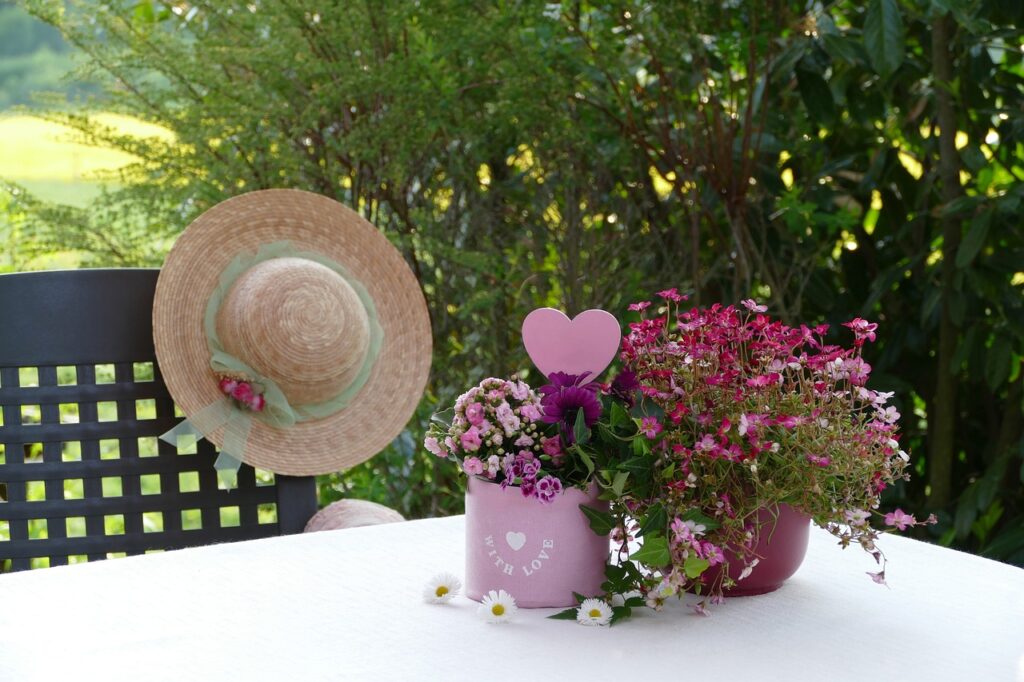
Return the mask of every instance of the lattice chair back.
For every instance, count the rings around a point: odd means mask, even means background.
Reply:
[[[173,447],[157,437],[181,421],[156,365],[151,330],[152,301],[158,270],[110,269],[0,274],[0,570],[13,571],[214,543],[300,532],[317,508],[314,478],[277,476],[242,465],[234,490],[225,490],[214,471],[215,448],[205,440]]]

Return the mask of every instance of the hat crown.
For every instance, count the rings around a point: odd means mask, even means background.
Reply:
[[[351,384],[361,369],[370,346],[370,323],[366,310],[354,289],[341,275],[322,264],[300,257],[280,257],[260,262],[240,275],[227,293],[218,311],[216,321],[217,333],[226,352],[248,365],[260,375],[275,382],[292,405],[319,403],[334,397]]]

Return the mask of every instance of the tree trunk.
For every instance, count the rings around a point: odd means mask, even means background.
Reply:
[[[951,315],[951,300],[954,294],[955,259],[961,238],[961,220],[955,215],[941,218],[942,242],[941,291],[942,310],[939,331],[934,409],[928,420],[933,423],[927,466],[930,490],[928,500],[932,507],[942,507],[950,502],[953,464],[956,451],[955,430],[957,411],[956,370],[950,366],[958,342],[958,330]],[[939,169],[942,203],[947,204],[962,195],[959,177],[960,163],[955,144],[957,128],[953,99],[949,89],[952,83],[952,55],[950,51],[952,33],[948,16],[943,16],[932,21],[932,63],[935,80],[936,115],[939,129]]]

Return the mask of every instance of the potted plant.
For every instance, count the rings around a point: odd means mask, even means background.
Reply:
[[[620,395],[591,379],[602,373],[617,352],[620,329],[613,316],[602,311],[586,311],[571,321],[559,312],[541,308],[524,321],[524,337],[529,354],[550,382],[535,390],[520,378],[488,378],[458,397],[451,409],[434,416],[423,444],[428,452],[455,461],[468,476],[466,498],[466,595],[480,602],[492,590],[505,590],[522,607],[561,607],[575,603],[574,594],[600,593],[609,554],[608,532],[594,534],[589,519],[607,517],[609,503],[599,499],[605,488],[617,484],[606,461],[617,457],[626,440],[614,440],[608,447],[581,449],[579,443],[592,443],[595,432],[609,433],[609,419],[628,422]],[[594,354],[594,334],[604,338],[603,351]]]
[[[597,479],[617,481],[616,489],[606,488],[611,511],[593,514],[592,525],[599,532],[610,532],[619,545],[618,560],[608,567],[605,595],[628,595],[625,602],[616,601],[616,617],[629,615],[629,607],[642,603],[659,609],[667,598],[689,592],[699,594],[698,613],[725,597],[776,590],[802,562],[811,521],[836,536],[842,546],[859,545],[881,565],[870,577],[884,584],[886,560],[876,544],[879,533],[872,520],[900,529],[922,523],[899,510],[884,515],[878,510],[881,492],[898,479],[906,479],[907,453],[900,448],[897,409],[887,404],[892,395],[867,388],[871,368],[861,356],[864,343],[875,340],[876,325],[857,318],[845,324],[854,337],[851,345],[843,347],[826,342],[827,325],[790,327],[765,315],[765,307],[747,299],[740,307],[719,305],[682,311],[683,296],[672,289],[660,293],[657,307],[646,301],[629,306],[641,315],[622,340],[621,358],[626,372],[634,375],[641,399],[628,419],[637,427],[629,439],[630,458],[604,460]],[[581,459],[588,445],[569,447]],[[570,608],[558,617],[575,618],[579,613]]]

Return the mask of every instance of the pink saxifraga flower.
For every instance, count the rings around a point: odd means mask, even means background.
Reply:
[[[647,308],[652,304],[648,301],[640,301],[642,302],[632,303],[628,305],[628,310],[636,312],[641,312]]]
[[[885,523],[889,526],[893,526],[902,531],[911,526],[917,525],[917,521],[913,515],[908,514],[897,508],[895,511],[885,514],[884,519]]]
[[[483,473],[484,469],[484,464],[478,457],[467,457],[463,462],[463,469],[467,475],[479,475]]]
[[[830,465],[831,461],[828,456],[822,456],[814,455],[809,453],[805,456],[810,463],[820,467],[826,467]]]
[[[862,345],[865,339],[872,342],[876,341],[876,336],[875,331],[878,327],[877,323],[871,323],[861,318],[856,318],[843,324],[854,332],[855,338],[855,344],[859,346]]]
[[[663,427],[656,417],[645,417],[641,419],[641,424],[640,431],[649,439],[654,439],[662,431]]]
[[[220,379],[218,386],[223,394],[230,396],[238,385],[239,381],[228,377],[224,377]]]
[[[767,311],[767,306],[758,304],[755,300],[751,299],[746,299],[740,302],[742,305],[752,312],[762,313]]]
[[[888,586],[885,579],[885,569],[877,572],[866,572],[876,584]]]
[[[662,291],[656,292],[656,295],[666,300],[674,302],[678,302],[686,300],[689,297],[679,294],[677,288],[671,288]]]
[[[854,510],[845,510],[844,515],[849,525],[856,527],[861,526],[866,526],[871,513],[861,509],[856,509]]]

